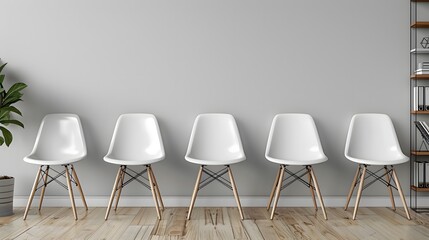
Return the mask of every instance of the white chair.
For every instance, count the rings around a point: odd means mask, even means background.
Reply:
[[[277,205],[281,190],[285,188],[297,180],[310,188],[314,206],[317,212],[317,206],[315,198],[314,190],[316,190],[317,194],[323,213],[325,220],[327,216],[319,187],[312,165],[324,162],[328,159],[324,153],[322,148],[316,126],[311,116],[307,114],[279,114],[274,117],[269,134],[265,156],[270,161],[280,165],[269,199],[267,210],[269,210],[275,193],[275,196],[270,219],[273,219]],[[293,172],[286,168],[289,166],[306,166],[297,172]],[[308,173],[308,182],[301,178]],[[288,173],[290,176],[284,179],[284,172]],[[291,179],[287,184],[282,184],[289,179]]]
[[[156,117],[151,114],[141,114],[137,113],[133,114],[124,114],[119,117],[116,124],[108,153],[104,158],[105,162],[120,165],[114,184],[105,217],[107,221],[112,204],[116,194],[115,211],[117,208],[123,187],[129,183],[135,180],[140,183],[151,191],[155,203],[158,219],[161,219],[161,213],[160,211],[164,209],[164,205],[161,196],[155,176],[152,169],[151,164],[161,161],[165,158],[165,153],[162,139]],[[127,166],[145,165],[143,171],[137,172]],[[125,182],[125,176],[130,177]],[[147,173],[147,178],[142,175]]]
[[[396,172],[393,165],[399,164],[407,162],[410,159],[402,153],[393,124],[389,116],[384,114],[355,114],[352,118],[348,132],[345,148],[345,157],[351,161],[358,163],[358,168],[353,179],[344,210],[347,210],[351,197],[358,182],[360,181],[353,215],[355,220],[360,200],[362,194],[362,190],[378,180],[387,186],[391,201],[393,210],[395,210],[395,205],[392,192],[392,188],[397,189],[401,198],[408,220],[410,216],[406,203]],[[367,169],[370,165],[383,166],[377,171],[373,172]],[[364,181],[369,177],[375,178],[364,186]],[[383,170],[385,174],[379,175],[376,174]],[[395,183],[395,187],[391,182],[392,177]],[[367,172],[370,176],[365,176]],[[386,176],[386,180],[382,179]]]
[[[23,219],[26,220],[35,192],[41,187],[39,210],[41,209],[45,191],[47,185],[53,181],[55,181],[68,190],[70,197],[73,213],[76,221],[78,219],[72,187],[73,182],[78,188],[85,208],[88,209],[79,179],[75,170],[73,163],[77,162],[86,157],[87,153],[85,141],[79,117],[74,114],[50,114],[45,116],[41,124],[32,152],[23,159],[28,163],[40,165],[25,211]],[[66,169],[61,172],[55,170],[53,166],[61,165]],[[65,176],[67,186],[57,179],[62,176]],[[49,175],[50,170],[55,172],[56,176]],[[38,183],[42,183],[40,187]]]
[[[211,114],[202,114],[198,115],[194,123],[185,159],[189,162],[200,165],[200,167],[193,193],[187,217],[189,221],[198,191],[213,181],[216,180],[233,191],[241,219],[244,219],[235,181],[230,166],[231,164],[238,163],[246,159],[238,130],[234,117],[229,114]],[[215,172],[207,168],[207,166],[222,166],[226,166],[222,170]],[[201,181],[201,177],[203,172],[207,174],[207,178]],[[229,181],[222,176],[227,173],[229,174]]]

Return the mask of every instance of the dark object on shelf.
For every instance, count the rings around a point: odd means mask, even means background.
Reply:
[[[420,43],[422,47],[426,49],[427,48],[429,48],[429,37],[424,37],[421,41]]]

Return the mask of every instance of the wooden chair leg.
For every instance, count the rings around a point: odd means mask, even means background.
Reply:
[[[391,180],[388,169],[387,170],[387,166],[384,166],[386,175],[386,179],[389,184],[387,187],[388,189],[391,202],[392,206],[392,210],[395,211],[396,209],[395,203],[393,195],[392,186],[390,185],[391,181]]]
[[[406,215],[408,220],[411,220],[410,214],[408,209],[404,195],[398,178],[396,172],[394,168],[392,167],[393,178],[394,178],[396,186],[398,190],[401,200],[403,204]]]
[[[348,208],[349,203],[352,195],[354,191],[358,177],[360,173],[361,167],[361,165],[359,165],[357,169],[353,180],[350,188],[348,196],[346,202],[344,210],[347,210]]]
[[[73,177],[76,182],[77,186],[81,196],[83,204],[85,208],[85,210],[88,210],[88,208],[83,191],[82,187],[74,167],[75,166],[71,165],[71,169]]]
[[[327,215],[324,204],[322,196],[320,190],[317,180],[316,176],[312,167],[310,165],[309,167],[310,171],[312,180],[313,180],[315,189],[316,190],[320,205],[321,205],[322,210],[325,220],[327,220]]]
[[[32,190],[29,197],[26,208],[24,213],[23,220],[26,220],[32,201],[34,197],[35,191],[36,193],[37,188],[41,173],[42,169],[43,166],[40,166],[36,175],[35,181],[34,181],[33,185]]]
[[[282,169],[280,165],[278,172],[277,170],[277,174],[275,180],[273,184],[272,190],[270,194],[269,200],[267,206],[267,211],[269,210],[271,206],[272,200],[274,196],[275,191],[277,186],[279,177],[280,176],[280,172]]]
[[[151,189],[152,194],[156,209],[157,213],[158,219],[161,219],[161,215],[156,194],[155,186],[150,173],[150,167],[148,166],[146,166],[147,170],[147,173]]]
[[[65,165],[67,185],[68,187],[69,195],[72,207],[72,209],[74,216],[75,220],[78,220],[78,218],[75,203],[72,187],[71,180],[69,172],[68,165]]]
[[[152,177],[152,179],[155,185],[155,190],[157,194],[157,199],[158,199],[161,210],[162,212],[164,209],[164,205],[161,194],[160,193],[160,192],[156,178],[152,168],[150,164],[149,169],[150,167],[150,173]]]
[[[49,170],[50,166],[49,165],[46,167],[45,174],[43,180],[43,186],[41,191],[39,203],[39,207],[38,209],[40,212],[42,205],[43,201],[46,188],[47,184]]]
[[[312,180],[311,171],[310,167],[306,166],[309,180],[309,185],[311,186],[309,186],[312,197],[314,207],[316,211],[318,210],[316,200],[315,198],[314,187],[312,183],[313,182]]]
[[[120,199],[123,186],[123,183],[125,175],[126,166],[125,166],[120,173],[119,182],[118,186],[116,187],[120,189],[117,190],[117,195],[114,209],[116,212],[118,204],[119,203],[119,199]]]
[[[121,166],[118,171],[117,175],[115,179],[114,185],[112,190],[111,197],[110,197],[108,205],[105,216],[105,220],[107,220],[109,215],[112,203],[117,190],[117,186],[119,182],[119,180],[122,170],[122,166]]]
[[[276,191],[274,199],[273,207],[270,218],[272,220],[274,217],[275,211],[277,207],[278,202],[280,195],[283,180],[284,172],[284,167],[285,166],[281,165],[281,170],[277,185],[276,190]]]
[[[229,167],[231,166],[227,166],[228,168],[228,172],[230,180],[234,195],[238,208],[241,220],[244,220],[244,216],[243,214],[241,205],[237,189],[236,185],[231,168]]]
[[[356,215],[358,210],[360,200],[362,193],[363,187],[367,166],[364,165],[360,179],[360,182],[358,190],[357,195],[355,206],[352,219],[354,220],[356,219]]]
[[[187,220],[191,220],[190,219],[194,205],[197,195],[199,188],[201,178],[203,169],[204,166],[200,166],[199,172],[197,176],[197,178],[194,189],[191,200],[190,206],[188,211]]]

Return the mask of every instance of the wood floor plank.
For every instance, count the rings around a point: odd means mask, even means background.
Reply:
[[[14,214],[13,214],[10,216],[8,216],[0,217],[0,227],[4,225],[8,224],[12,222],[18,218],[22,217],[21,214],[24,210],[23,208],[18,208],[14,209]]]
[[[91,208],[87,211],[78,207],[79,221],[74,221],[71,208],[45,208],[40,213],[35,209],[31,210],[27,220],[22,221],[23,208],[15,209],[15,216],[0,218],[0,239],[138,239],[234,239],[352,239],[387,239],[391,240],[398,239],[410,240],[421,239],[429,239],[429,214],[412,213],[412,221],[405,219],[405,212],[399,208],[396,213],[388,208],[368,208],[362,207],[359,211],[357,220],[351,220],[351,212],[347,212],[340,208],[328,208],[329,221],[324,219],[320,211],[315,212],[313,208],[278,208],[274,220],[269,220],[269,212],[264,208],[244,208],[245,220],[241,221],[237,208],[195,208],[191,220],[186,221],[187,208],[166,208],[162,216],[162,220],[157,220],[157,215],[154,208],[119,208],[117,212],[112,212],[108,221],[104,220],[105,208]]]
[[[170,220],[167,224],[165,232],[165,235],[172,236],[183,236],[185,233],[186,220],[187,212],[187,208],[175,208]]]
[[[120,237],[121,240],[135,240],[137,236],[141,230],[143,226],[137,225],[131,225],[126,228],[124,232]]]
[[[243,220],[242,224],[246,234],[246,238],[253,240],[259,240],[264,239],[261,232],[260,232],[259,228],[256,223],[255,220],[250,220],[247,219]]]
[[[62,210],[55,213],[50,216],[41,222],[19,235],[16,239],[20,240],[21,239],[60,239],[63,234],[76,224],[76,222],[69,208],[63,208]],[[82,212],[81,208],[78,212]]]
[[[136,240],[146,240],[151,238],[152,233],[154,226],[155,225],[143,225],[140,230],[135,239]]]
[[[241,221],[239,213],[237,209],[238,208],[234,208],[228,207],[229,208],[223,208],[226,210],[226,214],[224,210],[224,213],[226,224],[228,224],[228,220],[233,233],[234,239],[238,239],[245,240],[250,239],[249,234],[246,229],[243,223],[247,220],[246,219],[242,221]],[[243,210],[245,215],[246,210]],[[259,230],[257,231],[260,234]],[[249,224],[250,228],[251,224]]]
[[[416,225],[418,224],[414,221],[409,221],[406,217],[405,211],[402,209],[398,209],[394,211],[389,208],[371,208],[370,210],[374,212],[377,215],[382,217],[387,221],[393,225]]]
[[[194,235],[191,230],[186,231],[186,235],[184,239],[205,239],[209,240],[212,239],[216,239],[216,234],[211,223],[211,221],[206,214],[206,208],[195,208],[193,209],[191,221],[190,219],[189,222],[193,222],[193,230],[196,231]],[[192,238],[189,237],[192,236]]]
[[[208,209],[211,213],[213,221],[212,225],[216,232],[216,235],[217,239],[236,239],[236,238],[233,231],[229,216],[226,209],[224,208],[216,208],[212,209]],[[237,219],[233,221],[241,221],[241,219]]]
[[[79,221],[77,221],[75,225],[65,233],[62,236],[62,238],[67,239],[88,239],[92,235],[105,223],[104,216],[105,212],[105,208],[90,208],[88,212],[88,215],[82,218],[81,217]]]
[[[15,214],[11,217],[6,217],[8,218],[4,224],[0,225],[0,239],[12,239],[22,234],[55,213],[64,210],[61,208],[46,208],[40,212],[34,209],[30,210],[26,220],[21,220],[24,213],[24,209],[19,209],[15,210]]]
[[[93,235],[91,235],[89,239],[120,239],[120,237],[126,230],[140,210],[139,208],[119,208],[115,214],[110,213],[109,219],[102,224]]]
[[[264,239],[293,239],[294,234],[282,224],[281,223],[277,221],[273,221],[268,219],[269,220],[257,220],[255,221]]]
[[[306,218],[318,232],[321,232],[323,236],[327,239],[337,240],[341,240],[346,239],[332,227],[327,220],[324,219],[322,214],[320,213],[322,212],[316,213],[311,209],[306,208],[308,209],[296,209],[298,214],[304,214]]]
[[[136,215],[132,222],[131,221],[131,225],[152,226],[156,224],[159,221],[157,217],[156,209],[154,208],[140,208],[140,210]],[[164,212],[163,212],[164,214],[166,213]]]
[[[275,218],[276,221],[279,221],[289,229],[292,233],[294,237],[294,239],[312,239],[309,232],[307,231],[306,226],[307,225],[303,224],[301,219],[296,217],[296,212],[292,209],[294,208],[278,208],[278,214]]]

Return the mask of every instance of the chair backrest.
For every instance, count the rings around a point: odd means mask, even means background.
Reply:
[[[40,127],[38,133],[33,150],[31,154],[38,159],[49,160],[64,160],[72,158],[82,158],[86,156],[87,152],[86,145],[80,119],[76,114],[48,114],[43,119]]]
[[[307,114],[295,114],[279,114],[274,117],[270,131],[267,144],[266,152],[265,154],[267,158],[270,158],[286,160],[294,160],[298,161],[303,160],[309,160],[327,158],[324,153],[320,141],[316,126],[312,117]]]
[[[236,122],[233,116],[229,114],[212,113],[210,114],[202,114],[198,115],[194,123],[187,151],[186,156],[191,158],[211,161],[222,160],[226,160],[245,159],[245,155]]]
[[[385,161],[407,158],[402,152],[397,137],[393,124],[389,116],[384,114],[368,113],[370,114],[357,114],[352,117],[348,132],[345,149],[345,156],[350,159],[350,158],[370,160],[381,160]]]
[[[165,153],[162,139],[158,123],[156,117],[151,114],[145,114],[135,113],[133,114],[124,114],[119,117],[116,124],[110,146],[107,156],[117,159],[126,160],[141,160],[162,159],[165,157]]]

